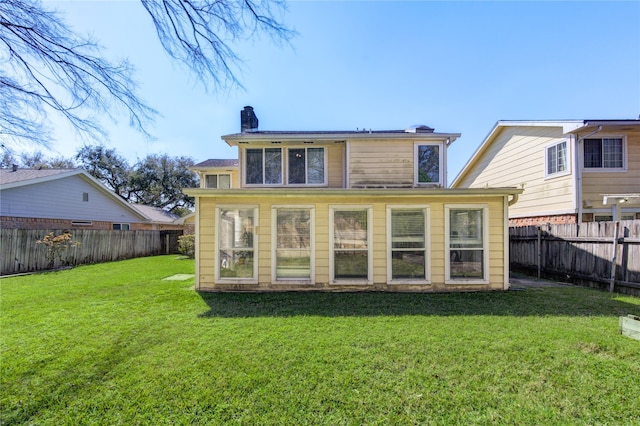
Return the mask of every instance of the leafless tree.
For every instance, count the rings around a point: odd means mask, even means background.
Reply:
[[[80,133],[95,139],[102,139],[106,134],[98,118],[103,115],[113,118],[124,110],[128,115],[131,125],[148,136],[147,127],[157,112],[138,97],[131,64],[125,60],[114,64],[103,57],[100,46],[93,40],[75,33],[63,21],[59,13],[46,9],[36,0],[0,0],[0,127],[0,142],[30,141],[46,146],[50,135],[48,115],[53,112],[62,115]],[[284,0],[140,0],[152,19],[163,47],[171,57],[187,65],[207,88],[212,84],[216,88],[230,84],[241,85],[235,75],[240,61],[229,43],[264,32],[278,41],[288,41],[295,33],[275,19],[275,13],[284,10]]]

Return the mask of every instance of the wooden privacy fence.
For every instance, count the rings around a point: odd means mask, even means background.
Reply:
[[[513,227],[509,227],[510,245],[510,264],[513,269],[537,273],[538,277],[560,278],[565,280],[595,287],[603,287],[623,293],[640,295],[640,220],[615,222],[597,222],[578,224],[568,224]]]
[[[53,267],[70,266],[111,261],[153,255],[161,253],[161,240],[159,231],[119,231],[97,230],[74,230],[71,232],[73,241],[81,244],[65,249],[60,259],[55,260]],[[57,236],[63,232],[59,230],[39,230],[3,229],[0,233],[0,275],[51,269],[47,255],[47,246],[35,243],[50,232]]]

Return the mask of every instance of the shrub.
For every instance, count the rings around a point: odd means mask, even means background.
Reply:
[[[190,258],[195,258],[195,234],[186,234],[178,237],[178,251],[182,254]]]
[[[54,232],[51,232],[41,239],[36,241],[36,244],[46,246],[46,256],[49,268],[53,268],[56,260],[62,260],[63,255],[65,254],[68,248],[80,245],[80,243],[73,241],[71,232],[66,231],[60,235],[54,236]]]

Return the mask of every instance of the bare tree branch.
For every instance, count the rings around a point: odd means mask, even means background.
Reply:
[[[50,134],[48,114],[53,113],[61,115],[81,134],[103,141],[106,134],[100,122],[101,117],[106,116],[114,120],[118,113],[123,112],[128,115],[131,126],[148,136],[147,126],[157,113],[136,95],[137,86],[133,78],[133,67],[126,61],[111,63],[102,57],[101,48],[91,39],[82,37],[70,30],[56,12],[46,10],[38,0],[0,0],[0,143],[28,141],[47,146]],[[275,41],[289,41],[296,33],[276,20],[274,12],[285,11],[285,0],[140,0],[152,20],[161,44],[170,56],[186,65],[208,89],[211,82],[216,89],[233,85],[242,86],[236,75],[242,62],[231,47],[231,43],[240,39],[247,39],[263,33],[268,35]]]
[[[104,137],[105,133],[96,117],[104,115],[114,119],[114,110],[123,110],[128,114],[130,125],[148,136],[146,126],[156,113],[136,95],[137,86],[132,78],[133,70],[127,60],[114,65],[100,56],[100,48],[91,40],[82,38],[70,30],[60,19],[56,13],[46,10],[38,3],[19,0],[0,0],[0,96],[3,109],[0,113],[0,137],[15,142],[27,140],[45,145],[48,139],[47,114],[53,112],[60,114],[79,132],[97,139]]]
[[[236,76],[236,71],[240,68],[242,61],[231,47],[230,43],[242,38],[247,39],[253,37],[258,33],[268,34],[274,41],[289,41],[295,36],[295,32],[277,21],[274,16],[274,9],[285,11],[285,2],[280,0],[216,0],[140,0],[151,17],[159,39],[166,52],[173,58],[183,63],[192,70],[206,88],[212,82],[215,87],[225,87],[229,84],[243,86]]]

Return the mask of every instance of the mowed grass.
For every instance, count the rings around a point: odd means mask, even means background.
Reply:
[[[193,290],[193,281],[162,281],[170,275],[193,272],[193,262],[165,256],[79,267],[68,271],[1,279],[1,425],[154,424],[287,424],[296,425],[425,424],[640,425],[640,342],[618,334],[618,316],[640,312],[640,299],[574,287],[534,289],[496,293],[422,294],[343,293],[199,294]]]

